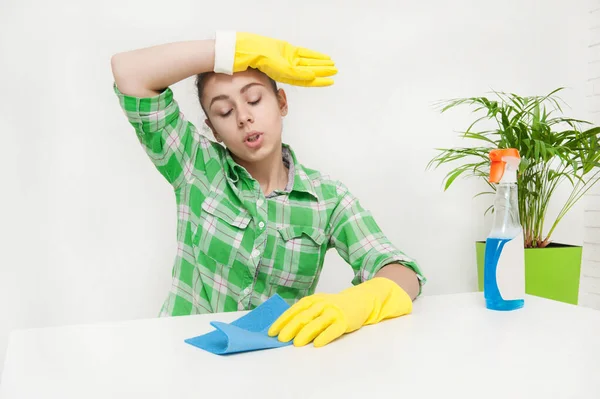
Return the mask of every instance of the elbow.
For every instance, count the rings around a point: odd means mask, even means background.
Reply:
[[[121,93],[128,95],[136,95],[140,90],[137,85],[136,80],[131,72],[131,67],[128,63],[125,53],[116,53],[111,58],[111,68],[115,84]]]
[[[123,58],[122,53],[116,53],[111,58],[111,69],[115,83],[120,87],[124,80],[123,76]]]
[[[134,59],[126,53],[116,53],[111,58],[111,68],[115,84],[120,92],[126,95],[141,97],[148,97],[156,94],[153,90],[145,88],[148,86],[140,79],[138,69],[136,69]]]

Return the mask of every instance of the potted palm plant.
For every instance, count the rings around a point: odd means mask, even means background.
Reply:
[[[479,114],[461,136],[471,143],[462,147],[436,149],[437,153],[427,165],[427,169],[436,168],[444,164],[458,163],[445,175],[443,183],[445,192],[457,178],[476,177],[487,183],[490,189],[475,195],[494,194],[495,186],[488,182],[489,164],[489,150],[496,148],[516,148],[520,152],[521,162],[518,174],[519,214],[522,225],[525,247],[526,293],[577,305],[579,288],[582,246],[552,242],[552,234],[563,218],[583,196],[600,179],[600,127],[591,126],[590,122],[565,116],[563,112],[564,102],[557,94],[564,88],[559,88],[546,95],[523,97],[513,93],[493,92],[493,98],[479,97],[453,99],[439,103],[442,113],[460,106],[471,107],[474,114]],[[547,216],[548,206],[557,189],[567,186],[569,193],[568,197],[557,216],[550,221]],[[485,241],[475,242],[479,288],[480,292],[483,287],[483,261],[485,250]],[[492,205],[485,212],[493,211]],[[483,123],[488,128],[479,128]]]

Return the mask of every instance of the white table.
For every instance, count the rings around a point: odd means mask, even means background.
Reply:
[[[214,330],[208,323],[213,320],[232,321],[243,313],[218,314],[16,331],[11,335],[0,390],[0,398],[87,398],[210,398],[212,394],[222,398],[521,398],[600,398],[600,311],[527,296],[525,308],[507,313],[489,311],[483,306],[481,293],[464,294],[423,297],[416,301],[413,314],[363,328],[322,348],[292,346],[225,357],[214,355],[184,343],[184,339]]]

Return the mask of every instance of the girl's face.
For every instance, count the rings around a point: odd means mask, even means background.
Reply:
[[[249,70],[231,75],[219,74],[212,74],[205,79],[202,102],[207,115],[206,122],[219,142],[223,142],[230,151],[241,160],[250,163],[260,162],[281,149],[282,141],[282,119],[287,113],[287,102],[285,92],[281,89],[275,94],[267,76],[256,70]]]

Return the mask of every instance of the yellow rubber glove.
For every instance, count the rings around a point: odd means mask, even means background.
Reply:
[[[260,70],[276,81],[297,86],[328,86],[333,84],[333,80],[327,77],[335,75],[337,71],[331,58],[324,54],[305,48],[293,46],[287,42],[250,33],[239,32],[217,31],[215,39],[215,57],[214,72],[229,74],[236,72],[244,71],[249,67]]]
[[[314,340],[314,347],[320,347],[326,345],[344,334],[357,330],[365,325],[378,323],[383,320],[408,314],[412,312],[412,301],[409,295],[392,280],[381,277],[377,277],[335,294],[316,294],[303,298],[287,310],[273,323],[268,332],[270,336],[278,336],[279,341],[288,342],[294,338],[294,346],[303,346]]]

